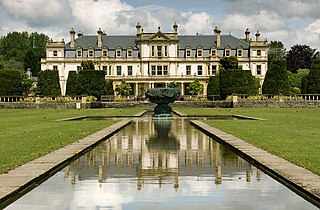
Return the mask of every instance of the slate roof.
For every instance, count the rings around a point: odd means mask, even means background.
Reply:
[[[179,35],[179,49],[184,49],[189,45],[193,50],[201,46],[205,49],[209,49],[216,44],[216,35]],[[122,49],[126,49],[130,46],[137,50],[135,41],[136,37],[135,35],[127,36],[120,36],[102,35],[102,46],[107,46],[108,49],[114,49],[120,46]],[[227,46],[230,46],[233,50],[241,46],[245,49],[249,49],[249,44],[246,42],[231,35],[221,35],[221,43],[219,49],[223,49]],[[80,37],[75,40],[75,47],[81,46],[83,49],[87,49],[91,46],[94,48],[98,48],[97,44],[97,40],[98,36],[97,35],[93,36],[84,36]],[[68,50],[74,50],[74,48],[70,48],[70,43],[67,43],[65,47]]]

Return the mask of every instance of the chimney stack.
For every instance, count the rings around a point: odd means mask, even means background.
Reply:
[[[221,30],[216,26],[214,30],[214,35],[216,35],[216,46],[219,47],[220,47],[221,43],[221,35],[220,37]]]
[[[76,33],[74,29],[75,28],[71,28],[69,32],[70,32],[70,47],[72,47],[72,49],[75,45],[75,33]]]
[[[139,21],[136,26],[137,31],[137,35],[141,34],[141,27],[139,23]]]
[[[177,34],[178,32],[178,26],[176,22],[175,22],[173,26],[174,32],[175,33]]]
[[[255,35],[256,36],[256,40],[257,42],[260,41],[260,34],[258,30]]]
[[[248,42],[250,41],[250,30],[247,28],[245,32],[245,41]]]
[[[97,32],[98,34],[98,47],[101,48],[102,46],[102,36],[103,32],[100,27]]]

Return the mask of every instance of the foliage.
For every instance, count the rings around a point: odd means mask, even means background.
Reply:
[[[303,77],[301,84],[301,92],[304,94],[319,94],[320,92],[320,70],[311,70],[309,74],[305,77]]]
[[[4,57],[7,60],[14,59],[15,61],[23,63],[24,70],[30,69],[33,75],[33,76],[37,76],[41,69],[41,65],[40,61],[42,57],[45,57],[46,53],[45,47],[46,43],[49,39],[49,37],[43,34],[39,34],[35,32],[30,34],[27,32],[10,32],[5,36],[0,38],[0,55]]]
[[[286,58],[286,59],[288,70],[294,73],[296,73],[298,69],[310,69],[311,64],[316,51],[316,50],[306,45],[298,45],[298,44],[291,47],[291,48],[288,52]]]
[[[54,70],[44,70],[46,71],[41,71],[38,75],[38,80],[37,91],[39,95],[44,96],[57,96],[61,95],[60,88],[58,71]]]
[[[267,71],[265,79],[263,84],[262,89],[263,94],[273,94],[277,95],[282,94],[289,94],[290,90],[290,88],[287,71],[286,70],[284,61],[276,60],[278,61],[273,61],[270,65],[269,70]]]
[[[5,96],[22,95],[23,91],[22,84],[22,79],[21,72],[14,70],[4,70],[0,71],[0,96]]]
[[[257,94],[258,92],[258,88],[254,76],[252,76],[251,71],[239,70],[224,70],[222,67],[220,70],[219,82],[220,84],[220,95],[223,100],[229,95],[231,95],[235,93],[238,94]]]
[[[66,95],[70,96],[81,95],[80,93],[79,95],[79,87],[78,76],[76,71],[70,71],[68,77],[66,87]]]
[[[90,59],[89,61],[83,61],[81,62],[81,66],[83,70],[95,70],[95,68],[93,63]]]
[[[17,70],[23,72],[24,72],[24,66],[23,62],[17,61],[13,58],[5,59],[4,56],[0,56],[0,70]]]
[[[238,69],[238,58],[234,56],[229,56],[231,57],[221,57],[220,59],[220,63],[221,65],[225,70]]]
[[[106,82],[105,78],[104,71],[92,70],[84,70],[79,72],[78,77],[78,90],[77,94],[80,95],[89,95],[97,97],[99,101],[101,95],[105,95],[107,94],[109,90],[107,90]]]
[[[268,54],[268,62],[270,63],[276,60],[285,60],[286,58],[286,50],[282,42],[280,41],[271,41],[269,45]]]
[[[120,96],[129,96],[131,94],[132,90],[131,86],[123,80],[122,80],[120,84],[121,85],[118,85],[115,89],[116,94]]]
[[[190,83],[187,87],[187,90],[189,94],[194,95],[198,95],[203,94],[203,86],[198,80],[194,80],[194,81]]]
[[[220,97],[220,90],[219,77],[217,76],[213,76],[209,78],[209,80],[207,90],[207,98],[210,100],[211,99],[213,95],[219,95]]]

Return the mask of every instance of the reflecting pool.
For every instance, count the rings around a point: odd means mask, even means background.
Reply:
[[[251,209],[280,210],[287,209],[294,210],[313,209],[317,208],[242,159],[224,146],[214,141],[190,125],[188,120],[179,118],[172,120],[153,120],[149,118],[142,118],[136,120],[108,140],[103,142],[59,172],[42,184],[5,209],[23,209],[69,210],[84,209],[88,210],[127,209],[133,210],[138,209],[184,209],[189,210],[202,209],[229,209],[246,210]]]

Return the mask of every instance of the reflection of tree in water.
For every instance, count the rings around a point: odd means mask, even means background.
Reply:
[[[147,146],[149,150],[159,150],[172,151],[176,151],[180,149],[180,144],[177,140],[175,136],[170,132],[171,130],[171,120],[155,120],[153,121],[156,132],[155,136],[150,137],[149,141],[147,142]]]

